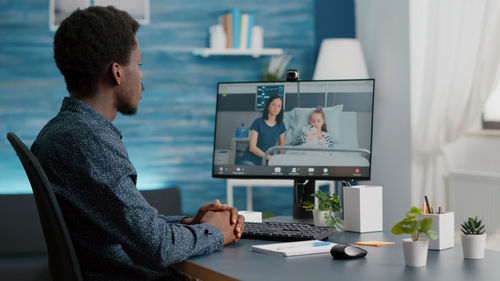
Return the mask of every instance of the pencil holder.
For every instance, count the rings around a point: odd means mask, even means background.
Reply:
[[[439,234],[438,239],[434,240],[429,240],[429,250],[442,250],[454,247],[454,212],[445,212],[441,214],[427,214],[421,215],[421,218],[432,217],[433,219],[433,224],[432,229]]]

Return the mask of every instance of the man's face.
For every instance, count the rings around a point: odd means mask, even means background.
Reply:
[[[117,107],[119,112],[126,115],[130,115],[135,114],[138,108],[139,101],[142,97],[142,85],[141,81],[143,77],[143,75],[139,67],[141,64],[142,57],[139,44],[136,40],[137,44],[133,48],[130,56],[128,65],[123,65],[124,73],[123,85],[120,85],[121,88],[117,96]]]

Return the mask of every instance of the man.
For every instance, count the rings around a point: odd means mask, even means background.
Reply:
[[[244,221],[235,208],[228,208],[217,200],[212,204],[201,208],[193,218],[174,217],[161,215],[147,203],[136,188],[136,172],[128,157],[120,132],[112,123],[118,111],[123,114],[134,114],[142,97],[142,80],[140,47],[135,35],[139,27],[138,23],[125,12],[109,7],[91,7],[84,10],[78,10],[62,22],[54,38],[54,59],[64,77],[70,97],[64,98],[60,111],[42,130],[33,144],[32,149],[46,172],[58,199],[86,280],[157,280],[171,277],[168,266],[193,256],[209,254],[240,238],[243,230]]]

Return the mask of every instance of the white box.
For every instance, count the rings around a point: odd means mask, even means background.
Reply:
[[[245,222],[251,222],[262,223],[262,212],[250,211],[238,211],[238,214],[244,216],[245,220]]]
[[[383,197],[382,186],[369,186],[363,185],[361,186],[343,187],[344,220],[344,230],[349,231],[362,233],[369,232],[383,231]]]
[[[423,236],[429,240],[429,250],[441,250],[450,248],[454,247],[454,212],[445,212],[441,214],[427,214],[419,216],[419,220],[426,217],[433,217],[433,224],[432,229],[438,233],[438,239],[434,240],[430,240],[424,233],[420,234],[421,238],[423,234]]]

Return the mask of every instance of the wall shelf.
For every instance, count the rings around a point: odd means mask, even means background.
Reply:
[[[267,56],[280,55],[283,53],[283,49],[279,48],[266,48],[258,50],[248,49],[216,49],[204,48],[202,49],[196,49],[192,51],[193,55],[197,55],[205,58],[211,56],[251,56],[255,58],[262,56]]]

